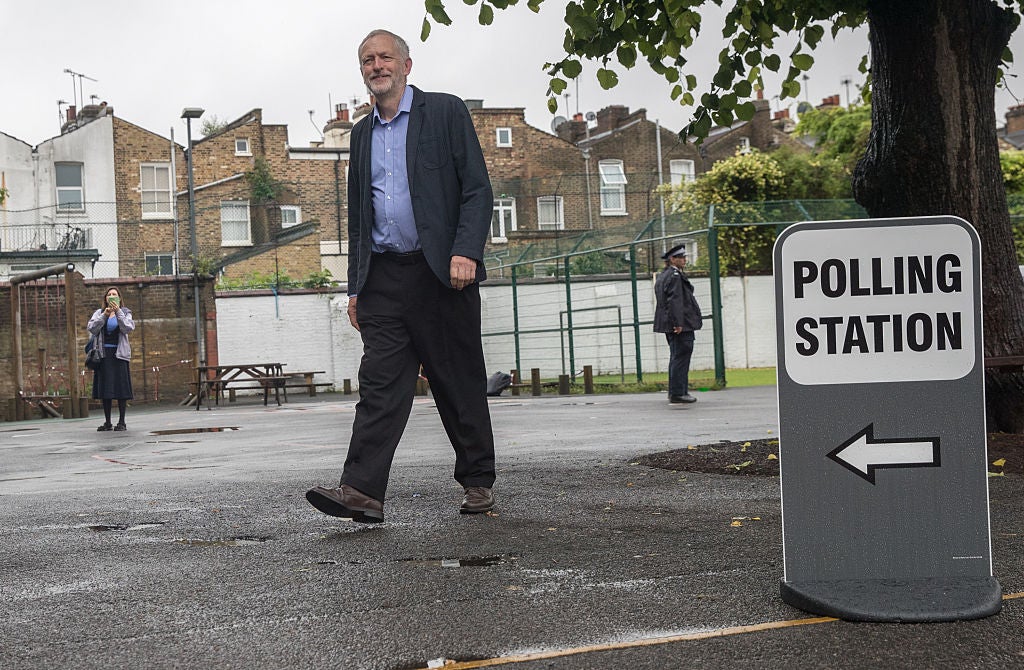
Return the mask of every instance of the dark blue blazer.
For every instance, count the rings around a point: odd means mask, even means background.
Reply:
[[[478,260],[477,281],[484,280],[483,251],[490,229],[493,207],[493,196],[480,144],[465,102],[455,96],[443,93],[423,92],[414,87],[407,137],[406,158],[413,212],[425,259],[440,281],[450,288],[450,259],[454,254]],[[373,117],[372,112],[354,125],[351,135],[348,183],[348,292],[357,295],[366,280],[372,256],[373,209],[371,187],[371,129]]]

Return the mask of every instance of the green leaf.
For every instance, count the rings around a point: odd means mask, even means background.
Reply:
[[[493,24],[494,14],[493,10],[490,5],[483,3],[480,8],[478,20],[479,24],[485,26]]]
[[[694,103],[694,99],[692,93],[686,92],[682,97],[680,103],[686,106],[692,106]]]
[[[727,93],[721,96],[718,106],[720,110],[730,110],[734,109],[737,103],[737,95],[734,93]]]
[[[428,38],[430,34],[431,29],[431,25],[428,19],[424,17],[421,28],[420,38],[421,42],[425,42]]]
[[[425,8],[435,22],[447,26],[451,25],[452,21],[444,9],[444,3],[440,0],[426,0]]]
[[[778,72],[781,66],[781,59],[779,55],[775,54],[771,54],[764,58],[763,61],[764,66],[769,70],[773,72]]]
[[[582,65],[580,61],[576,60],[567,60],[562,63],[561,70],[564,75],[570,78],[576,78],[582,73]]]
[[[553,97],[549,97],[547,101],[547,106],[551,114],[555,114],[558,110],[558,100]]]
[[[614,71],[600,67],[597,72],[597,78],[603,89],[608,90],[616,86],[618,82],[618,76]]]
[[[618,31],[625,22],[627,18],[626,14],[621,7],[616,7],[613,17],[611,28],[614,31]]]
[[[759,65],[761,63],[762,57],[761,53],[758,51],[749,51],[744,55],[744,59],[747,64],[752,67]]]
[[[805,43],[813,50],[824,36],[824,28],[818,25],[812,25],[805,30],[804,39]]]
[[[813,56],[801,53],[799,54],[795,54],[791,57],[792,65],[802,71],[807,71],[813,66],[814,60]]]
[[[755,104],[749,100],[737,106],[734,111],[738,119],[744,121],[750,121],[754,117],[756,110]]]
[[[620,45],[617,50],[617,58],[622,65],[628,69],[633,67],[636,63],[637,53],[635,49],[632,45]]]
[[[677,84],[672,89],[670,93],[670,98],[673,100],[677,100],[683,93],[682,86]]]
[[[739,80],[734,87],[735,93],[740,97],[746,98],[750,96],[752,92],[752,85],[750,81],[746,80]]]
[[[559,95],[566,89],[567,83],[565,80],[559,77],[554,77],[550,80],[549,87],[549,91],[555,95]]]
[[[718,87],[724,89],[731,88],[734,76],[735,73],[729,65],[723,65],[714,76],[713,80],[713,84]]]
[[[685,80],[687,89],[692,90],[696,88],[697,84],[697,80],[695,75],[690,74],[686,76]]]
[[[528,5],[529,9],[535,13],[539,13],[542,4],[544,0],[529,0]]]
[[[679,73],[677,69],[671,68],[667,68],[664,73],[665,79],[670,83],[675,83],[679,81]]]

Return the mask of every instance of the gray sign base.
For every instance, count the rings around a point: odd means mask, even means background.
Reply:
[[[890,579],[789,582],[781,581],[781,598],[788,604],[808,612],[853,621],[880,622],[940,622],[983,618],[1000,612],[1002,604],[1002,588],[994,577],[959,577],[961,578],[904,580]]]

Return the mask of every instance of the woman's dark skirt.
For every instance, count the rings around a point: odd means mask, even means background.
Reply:
[[[130,373],[129,362],[116,358],[113,349],[106,349],[100,368],[94,372],[94,376],[92,392],[92,399],[134,399]]]

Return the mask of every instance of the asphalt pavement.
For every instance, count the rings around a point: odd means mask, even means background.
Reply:
[[[463,516],[457,513],[462,491],[451,477],[455,460],[430,398],[418,398],[395,461],[381,526],[365,526],[324,516],[305,503],[305,489],[338,481],[354,412],[355,398],[329,394],[308,398],[295,394],[280,408],[249,397],[208,411],[171,407],[130,409],[125,433],[96,432],[101,418],[0,423],[0,668],[352,668],[378,670],[422,668],[781,668],[1024,668],[1024,478],[1010,476],[989,478],[995,573],[1006,596],[1001,614],[976,621],[923,624],[865,624],[817,617],[781,602],[782,557],[780,497],[778,478],[672,472],[634,464],[640,454],[721,440],[755,439],[778,434],[774,387],[698,393],[695,405],[668,406],[662,394],[491,398],[499,470],[495,515]]]

